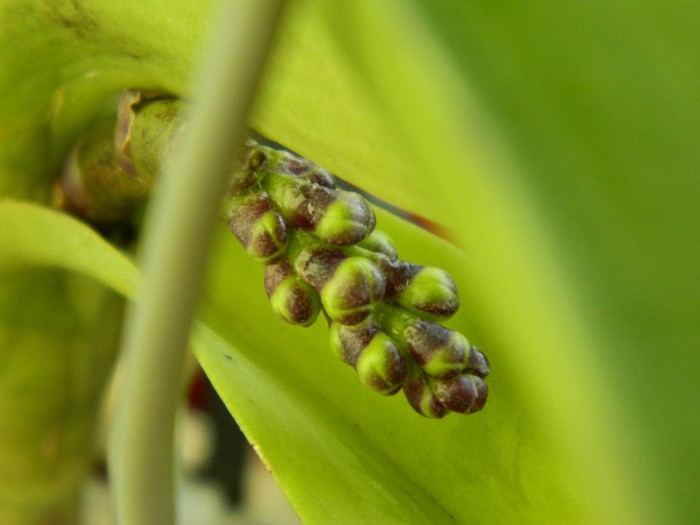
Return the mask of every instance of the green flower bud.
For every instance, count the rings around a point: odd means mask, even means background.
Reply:
[[[373,211],[365,199],[358,194],[349,192],[339,192],[334,202],[327,207],[313,231],[314,235],[330,244],[341,245],[353,245],[367,238],[374,228],[376,219]]]
[[[296,275],[291,267],[285,260],[274,264],[267,265],[265,269],[265,289],[273,311],[284,320],[292,324],[306,327],[314,323],[320,311],[320,300],[316,291]]]
[[[460,376],[445,380],[434,380],[430,381],[430,385],[433,392],[439,403],[448,409],[458,413],[467,414],[479,411],[484,407],[488,394],[488,389],[482,378],[469,374],[461,374]]]
[[[407,375],[407,364],[395,344],[388,335],[383,332],[377,332],[358,357],[355,367],[361,381],[368,386],[381,393],[387,395],[395,394],[400,388]]]
[[[374,230],[368,237],[359,243],[360,247],[373,252],[383,254],[391,260],[397,260],[397,252],[389,236],[383,232],[376,230]]]
[[[331,277],[325,284],[321,291],[321,300],[325,310],[330,318],[343,324],[356,324],[369,316],[375,303],[379,301],[384,296],[385,286],[384,276],[371,261],[360,257],[350,257],[340,263]]]
[[[441,404],[430,388],[423,373],[419,370],[413,370],[402,387],[406,398],[413,409],[420,414],[426,417],[438,419],[443,417],[449,413],[449,410]]]
[[[267,263],[278,258],[285,252],[287,241],[287,235],[286,226],[280,215],[272,209],[272,204],[268,196],[263,192],[247,197],[241,204],[236,199],[230,211],[229,226],[234,234],[251,256],[260,263]]]
[[[397,303],[408,310],[430,319],[446,319],[453,315],[459,308],[459,299],[456,285],[447,272],[441,269],[433,267],[423,267],[410,264],[400,269],[395,275],[393,294]],[[401,281],[396,283],[397,277]]]

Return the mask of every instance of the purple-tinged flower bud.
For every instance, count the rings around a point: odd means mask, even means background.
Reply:
[[[322,168],[318,166],[314,165],[311,171],[305,172],[302,176],[309,181],[322,186],[326,187],[330,189],[336,189],[336,183],[335,179],[332,174]]]
[[[291,226],[312,232],[318,238],[330,244],[343,246],[355,244],[366,238],[372,231],[376,221],[374,212],[364,198],[354,193],[334,190],[296,176],[270,171],[265,177],[265,187],[287,223]]]
[[[303,279],[317,290],[321,290],[326,283],[333,275],[337,268],[347,257],[340,249],[334,248],[321,248],[312,246],[301,250],[296,256],[294,260],[294,267],[296,271]]]
[[[384,307],[379,312],[379,323],[385,331],[391,335],[413,359],[429,376],[437,378],[446,378],[453,377],[461,373],[467,364],[469,344],[462,334],[448,329],[436,323],[416,317],[396,307]]]
[[[284,320],[292,324],[306,327],[314,323],[320,311],[320,300],[316,291],[309,285],[296,275],[287,261],[283,260],[276,263],[267,265],[265,269],[265,289],[273,311]]]
[[[363,197],[354,192],[336,192],[336,199],[327,206],[313,230],[314,235],[331,244],[347,246],[355,244],[367,238],[373,230],[376,223],[376,218],[371,207]]]
[[[466,367],[464,372],[483,378],[485,378],[490,372],[490,367],[489,362],[485,355],[480,350],[474,346],[470,346],[469,355]]]
[[[458,413],[467,414],[473,413],[481,410],[486,402],[488,394],[488,389],[482,378],[469,374],[462,374],[454,378],[443,380],[430,380],[430,386],[439,403],[448,409]]]
[[[390,337],[383,332],[377,332],[358,357],[355,367],[361,381],[375,390],[385,395],[393,395],[400,389],[407,375],[408,366],[400,352]]]
[[[335,189],[336,185],[334,177],[324,169],[308,160],[297,156],[288,152],[280,151],[276,152],[277,158],[274,167],[274,171],[294,175],[307,180],[311,182],[331,189]]]
[[[419,370],[415,370],[410,373],[403,386],[403,390],[407,400],[413,409],[420,414],[426,417],[438,419],[443,417],[449,413],[448,409],[440,403],[436,396],[434,395],[426,381],[425,375]]]
[[[282,150],[274,150],[275,160],[271,168],[280,173],[286,173],[291,175],[300,176],[305,174],[317,167],[314,163],[309,160],[286,151]]]
[[[268,170],[265,175],[264,182],[265,188],[289,225],[310,231],[316,226],[328,206],[334,202],[337,197],[337,192],[328,188],[307,181],[297,176]]]
[[[390,291],[393,299],[407,310],[435,320],[446,319],[452,316],[459,308],[459,297],[457,293],[457,287],[448,273],[443,269],[426,266],[420,266],[408,263],[401,265],[395,265],[396,270],[392,274],[393,279]]]
[[[351,366],[355,367],[359,356],[381,330],[379,326],[370,318],[364,321],[354,325],[346,325],[336,322],[332,322],[329,328],[330,344],[331,348],[338,356],[342,361]]]
[[[343,324],[356,324],[369,316],[375,303],[382,299],[385,289],[385,283],[384,276],[372,262],[361,257],[349,257],[338,265],[334,273],[321,289],[321,301],[326,312],[330,318]]]
[[[229,226],[234,234],[251,256],[259,262],[268,263],[280,257],[285,252],[287,241],[287,235],[286,226],[281,216],[273,209],[271,201],[265,193],[261,192],[247,197],[240,204],[237,200],[230,211]]]
[[[406,327],[403,334],[406,347],[410,354],[429,376],[437,378],[446,378],[453,377],[461,372],[466,365],[468,356],[467,351],[469,347],[467,340],[462,334],[447,329],[436,323],[423,320],[419,320]]]
[[[237,169],[233,170],[233,174],[231,178],[229,190],[230,194],[234,196],[242,196],[251,191],[259,181],[261,176],[260,174],[267,162],[267,158],[264,152],[255,148],[250,148],[250,144],[248,144],[249,148],[246,152],[245,159]]]

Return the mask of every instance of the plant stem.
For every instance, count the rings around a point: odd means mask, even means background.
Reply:
[[[129,311],[122,343],[126,367],[124,384],[112,431],[109,454],[110,468],[116,499],[117,522],[121,525],[175,524],[174,495],[174,438],[175,416],[180,390],[181,371],[191,325],[226,176],[241,150],[246,130],[246,118],[281,9],[282,0],[220,1],[222,10],[195,86],[190,133],[181,150],[166,167],[160,193],[155,196],[144,227],[141,258],[144,276],[137,303]]]

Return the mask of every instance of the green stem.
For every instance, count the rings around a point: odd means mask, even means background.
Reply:
[[[116,500],[117,520],[122,525],[175,524],[174,495],[174,425],[183,360],[220,199],[224,191],[224,181],[236,156],[240,154],[246,130],[246,118],[279,15],[283,0],[260,0],[256,2],[223,1],[218,25],[197,81],[191,119],[191,131],[181,150],[167,166],[161,192],[155,198],[144,227],[142,261],[144,277],[137,304],[130,311],[124,331],[123,349],[126,365],[125,380],[111,435],[109,460]]]

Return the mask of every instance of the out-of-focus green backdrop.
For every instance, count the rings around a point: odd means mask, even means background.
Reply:
[[[521,175],[551,222],[587,311],[598,333],[607,343],[605,347],[581,349],[596,353],[596,361],[619,386],[619,397],[609,402],[619,404],[628,419],[655,488],[680,524],[700,519],[700,501],[697,497],[700,473],[700,297],[700,4],[686,1],[598,2],[437,2],[422,2],[423,11],[431,20],[465,79],[475,90],[518,159]]]

